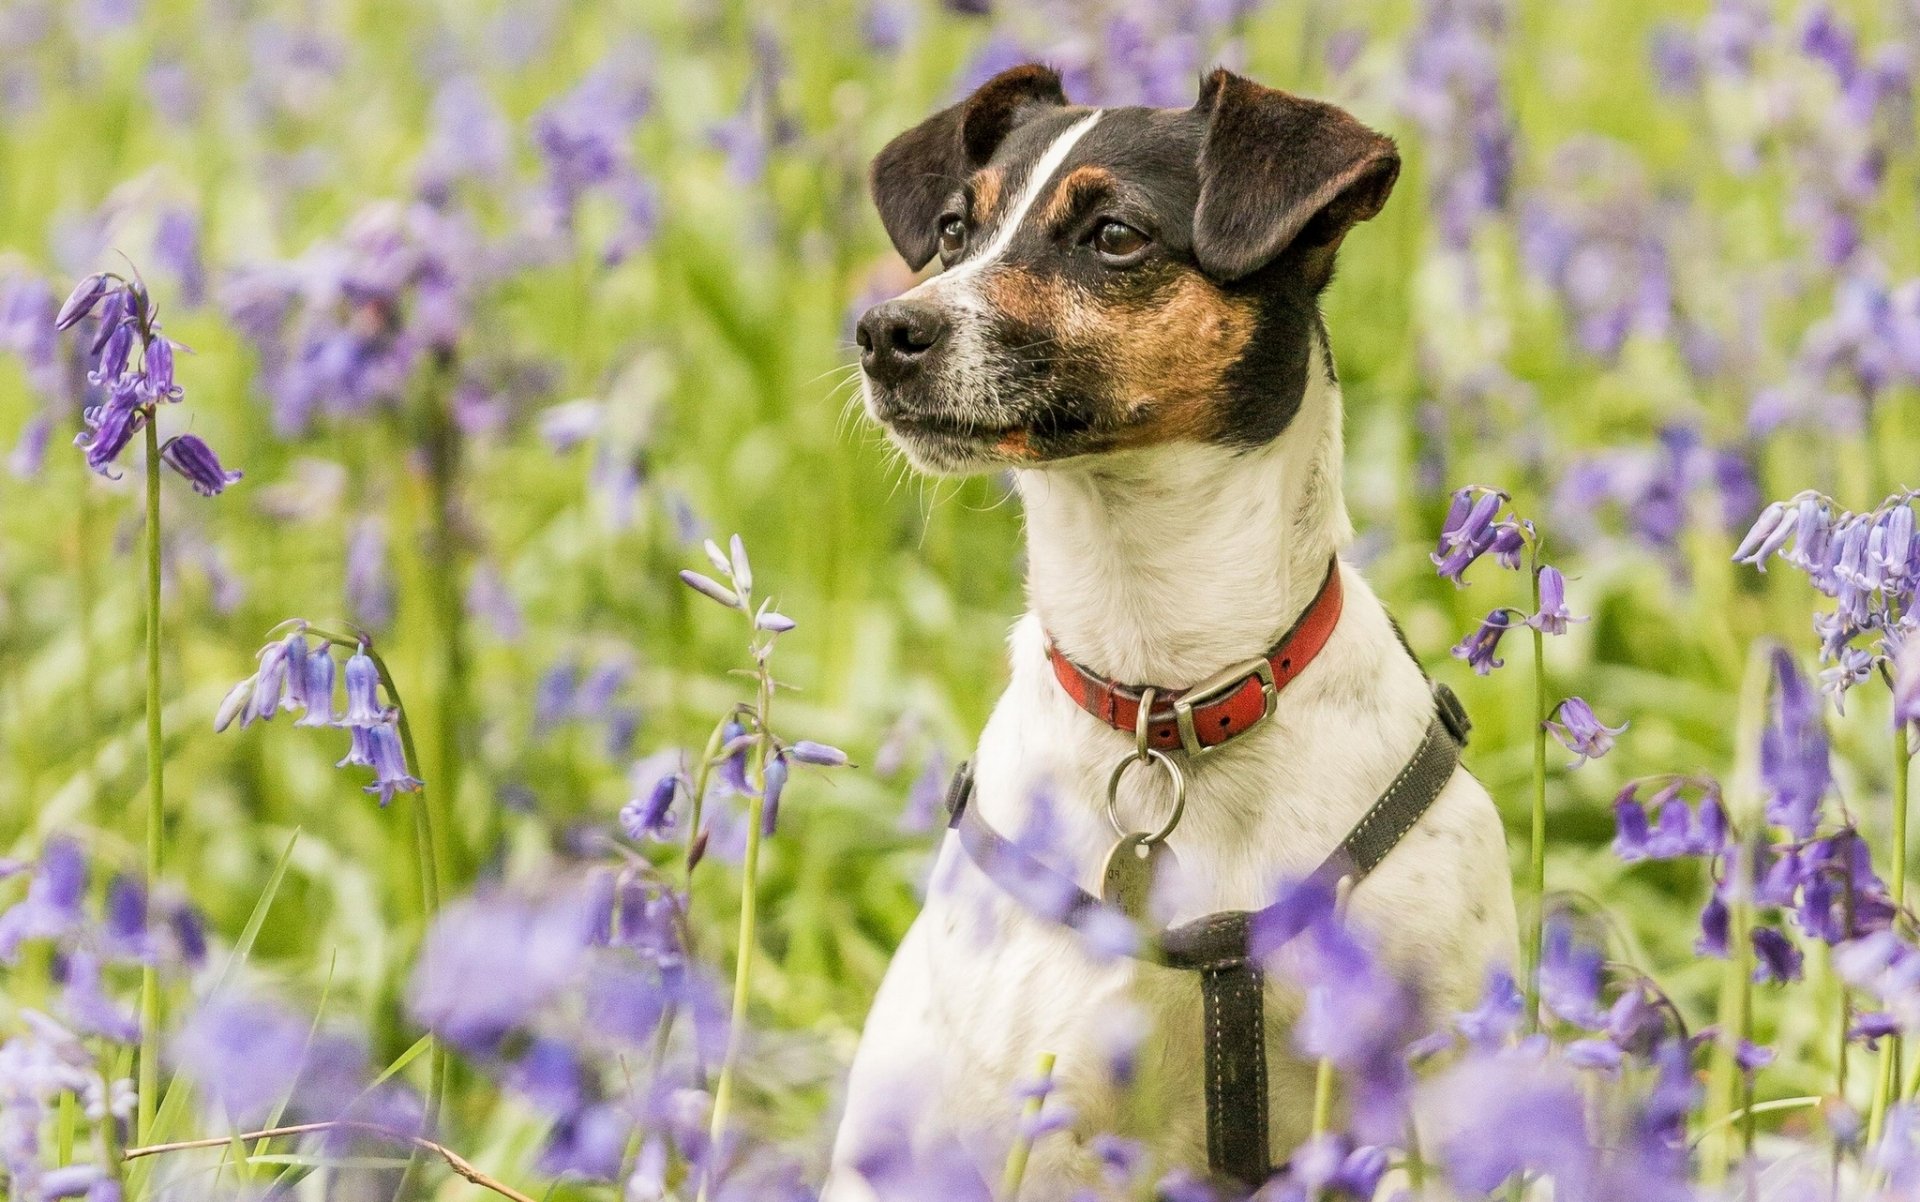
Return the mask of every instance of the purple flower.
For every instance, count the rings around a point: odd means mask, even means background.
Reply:
[[[346,661],[345,680],[347,710],[339,723],[349,727],[375,727],[387,723],[385,708],[380,703],[378,693],[380,681],[377,667],[364,650],[359,650]]]
[[[298,678],[289,680],[290,699],[306,713],[294,724],[299,727],[330,727],[336,722],[333,706],[335,664],[330,648],[324,644],[304,658],[303,669]]]
[[[1809,838],[1817,827],[1819,806],[1831,782],[1828,742],[1815,693],[1787,650],[1775,649],[1773,659],[1775,685],[1769,718],[1761,739],[1760,774],[1769,794],[1766,806],[1767,819],[1801,839]]]
[[[90,313],[103,297],[117,289],[118,279],[109,273],[101,272],[89,276],[80,281],[58,311],[55,321],[55,329],[63,331],[69,329]]]
[[[1694,946],[1698,954],[1724,959],[1730,954],[1730,913],[1727,905],[1717,892],[1710,897],[1700,914],[1701,933]]]
[[[1526,620],[1526,624],[1548,634],[1565,634],[1569,621],[1575,620],[1568,609],[1565,594],[1565,581],[1563,575],[1556,569],[1550,566],[1544,566],[1539,570],[1540,610]]]
[[[763,837],[773,835],[777,825],[780,800],[788,779],[789,771],[786,754],[778,754],[770,758],[763,771],[761,827]]]
[[[1895,723],[1904,725],[1920,722],[1920,638],[1910,634],[1905,638],[1899,653],[1895,658],[1893,716]]]
[[[1480,486],[1469,486],[1455,491],[1436,548],[1430,558],[1440,576],[1463,584],[1463,572],[1493,545],[1497,536],[1493,522],[1501,506],[1508,498],[1505,492]]]
[[[15,964],[21,944],[27,939],[61,939],[76,930],[85,922],[83,907],[89,876],[88,863],[79,845],[69,838],[55,837],[45,844],[25,898],[0,915],[0,963]]]
[[[65,957],[62,1000],[66,1015],[78,1030],[121,1044],[131,1044],[139,1041],[140,1025],[135,1017],[114,1003],[105,990],[100,959],[94,952],[83,948],[75,950]]]
[[[181,301],[191,309],[204,301],[206,286],[206,273],[202,252],[199,220],[191,210],[175,207],[167,210],[160,218],[153,238],[153,253],[155,261],[172,274],[179,288]]]
[[[642,796],[635,797],[620,811],[619,822],[628,837],[637,841],[663,838],[673,827],[672,805],[683,783],[677,770],[668,770],[658,774]],[[635,777],[641,776],[641,767],[660,757],[650,757],[635,766]],[[679,752],[660,753],[668,758],[671,763],[678,766]]]
[[[1577,1198],[1605,1196],[1590,1192],[1590,1179],[1595,1170],[1596,1151],[1586,1127],[1581,1080],[1556,1062],[1542,1060],[1525,1050],[1514,1050],[1467,1059],[1428,1086],[1421,1113],[1436,1116],[1434,1150],[1460,1194],[1477,1197],[1490,1194],[1515,1173],[1531,1170],[1552,1178],[1556,1195]]]
[[[177,402],[183,394],[183,389],[175,382],[174,371],[173,342],[156,332],[145,348],[142,394],[151,401]]]
[[[347,755],[335,764],[336,768],[359,767],[366,767],[370,768],[374,766],[371,732],[376,727],[349,725],[350,745]]]
[[[1752,944],[1756,955],[1755,982],[1772,981],[1786,983],[1801,979],[1803,956],[1799,949],[1779,930],[1765,926],[1756,926],[1752,933]]]
[[[410,774],[396,723],[388,722],[367,728],[367,751],[377,778],[375,782],[364,787],[365,793],[378,794],[382,808],[389,805],[395,792],[415,792],[423,787],[423,782]]]
[[[1453,656],[1466,661],[1478,675],[1486,675],[1505,664],[1496,655],[1500,641],[1509,628],[1511,619],[1507,610],[1499,609],[1490,612],[1477,629],[1451,649]]]
[[[1763,510],[1737,548],[1732,558],[1734,562],[1751,564],[1764,573],[1766,560],[1781,550],[1796,530],[1795,511],[1782,502],[1773,502]]]
[[[83,411],[83,420],[87,428],[75,438],[74,445],[84,449],[87,464],[92,471],[117,479],[111,469],[115,461],[148,418],[146,411],[139,403],[134,389],[123,380],[117,385],[106,403],[89,407]]]
[[[161,448],[162,460],[188,480],[196,491],[205,496],[218,496],[224,489],[242,478],[243,472],[223,469],[213,451],[203,440],[192,434],[181,434],[167,441]]]
[[[1576,939],[1570,924],[1556,916],[1547,923],[1540,969],[1540,991],[1542,1003],[1548,1011],[1565,1021],[1589,1030],[1599,1030],[1605,1027],[1608,1017],[1600,1005],[1604,958],[1599,950]]]
[[[352,524],[346,552],[346,593],[350,615],[369,628],[379,629],[390,625],[393,617],[394,597],[387,569],[387,541],[384,524],[376,517],[365,517]]]
[[[740,597],[727,587],[700,573],[690,570],[681,570],[679,574],[681,580],[696,591],[725,606],[735,609],[745,609]]]
[[[365,1054],[350,1041],[322,1035],[309,1038],[313,1022],[275,1003],[257,999],[215,999],[192,1014],[173,1040],[172,1054],[181,1072],[196,1084],[221,1125],[255,1126],[290,1097],[298,1103],[292,1110],[323,1119],[339,1118],[356,1099]]]
[[[1616,737],[1628,728],[1626,722],[1618,727],[1609,727],[1599,721],[1588,703],[1579,697],[1565,699],[1556,709],[1557,721],[1548,721],[1545,725],[1559,742],[1578,757],[1570,766],[1577,768],[1589,759],[1603,756],[1612,749]]]
[[[788,748],[788,752],[795,760],[812,765],[831,767],[847,766],[849,759],[845,752],[837,748],[810,740],[801,739]]]
[[[549,1176],[576,1175],[594,1180],[612,1181],[618,1175],[633,1128],[633,1122],[619,1107],[601,1102],[564,1118],[551,1130],[537,1161],[539,1171]]]
[[[452,903],[435,919],[415,967],[409,991],[409,1009],[414,1018],[463,1051],[478,1056],[489,1055],[509,1033],[529,1022],[540,1008],[574,984],[583,968],[595,923],[583,896],[574,893],[544,899],[494,893]]]

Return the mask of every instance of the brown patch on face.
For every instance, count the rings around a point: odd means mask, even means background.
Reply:
[[[1182,269],[1163,282],[1126,298],[1104,297],[1062,280],[1041,277],[1017,268],[1001,268],[980,279],[982,299],[1013,321],[1048,338],[1048,354],[1063,380],[1096,405],[1087,445],[1072,448],[1072,453],[1146,446],[1168,442],[1217,440],[1226,433],[1227,374],[1244,353],[1257,323],[1253,301],[1230,297],[1200,274]],[[1021,439],[1029,455],[1038,453]]]
[[[1030,435],[1024,430],[1015,430],[1006,434],[996,442],[993,449],[998,454],[1007,459],[1020,460],[1031,460],[1039,458],[1039,454],[1031,445]]]
[[[1040,216],[1043,227],[1053,228],[1066,221],[1087,194],[1114,187],[1114,177],[1106,168],[1087,163],[1078,167],[1067,174],[1055,188]]]
[[[972,176],[969,220],[976,226],[984,224],[991,216],[1001,198],[1003,187],[1002,173],[997,169],[986,169]]]

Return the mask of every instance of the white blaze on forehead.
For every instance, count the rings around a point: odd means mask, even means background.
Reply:
[[[992,239],[985,248],[953,267],[929,279],[908,292],[908,297],[935,285],[955,282],[977,273],[1005,253],[1027,214],[1077,143],[1101,118],[1104,110],[1095,110],[1059,135],[1035,163],[1020,194],[999,225]]]

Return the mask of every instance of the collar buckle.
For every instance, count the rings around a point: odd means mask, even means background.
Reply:
[[[1271,717],[1277,707],[1278,689],[1271,660],[1264,656],[1259,656],[1227,668],[1201,682],[1171,701],[1182,748],[1191,756],[1198,758],[1232,741],[1227,739],[1211,744],[1202,743],[1194,721],[1194,709],[1227,698],[1242,688],[1249,679],[1259,680],[1264,706],[1262,714],[1238,734],[1256,727]]]

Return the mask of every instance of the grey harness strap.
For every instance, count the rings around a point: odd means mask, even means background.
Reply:
[[[1271,1175],[1268,1128],[1263,976],[1256,947],[1266,955],[1300,933],[1312,908],[1297,905],[1297,894],[1259,911],[1223,911],[1149,936],[1135,956],[1151,962],[1201,974],[1209,1165],[1214,1174],[1254,1187]],[[1382,795],[1302,886],[1324,890],[1329,902],[1343,879],[1356,883],[1378,866],[1434,802],[1453,774],[1471,725],[1450,688],[1434,683],[1435,712],[1421,745]],[[1104,904],[998,832],[969,803],[974,785],[970,763],[959,765],[946,796],[951,823],[967,855],[989,879],[1022,904],[1068,926],[1078,928]]]

